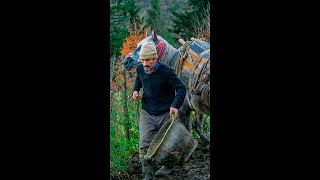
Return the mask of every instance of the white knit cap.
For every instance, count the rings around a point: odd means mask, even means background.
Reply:
[[[153,59],[157,58],[157,51],[154,45],[150,43],[148,43],[146,44],[141,47],[140,54],[140,59],[143,60],[149,59]]]

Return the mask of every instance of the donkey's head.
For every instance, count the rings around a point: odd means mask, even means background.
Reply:
[[[123,61],[122,64],[125,70],[129,71],[135,68],[140,63],[141,63],[140,55],[140,51],[142,46],[147,43],[151,43],[156,47],[159,43],[162,39],[163,40],[161,36],[155,34],[154,31],[150,32],[149,30],[146,34],[146,38],[139,42],[136,49],[133,52],[129,53]]]

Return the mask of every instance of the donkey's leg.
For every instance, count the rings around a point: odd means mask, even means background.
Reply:
[[[205,145],[207,145],[211,142],[209,140],[205,135],[203,131],[203,124],[204,116],[202,114],[196,113],[195,116],[196,114],[195,129],[196,131],[200,137],[202,141],[202,143],[203,141]]]
[[[188,131],[191,132],[191,128],[190,115],[191,110],[187,101],[186,99],[179,110],[179,117],[181,121]]]

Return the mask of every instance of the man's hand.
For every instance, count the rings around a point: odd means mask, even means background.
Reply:
[[[142,99],[142,96],[139,95],[138,91],[134,91],[133,94],[132,98],[133,96],[133,100],[138,101]]]
[[[175,120],[178,116],[178,109],[174,108],[175,107],[170,107],[170,113],[169,113],[171,118],[171,116],[173,116]]]

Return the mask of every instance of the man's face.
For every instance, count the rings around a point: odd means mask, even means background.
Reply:
[[[141,60],[144,68],[146,70],[150,73],[153,72],[154,69],[157,61],[155,60],[157,59],[148,59],[144,60]]]

